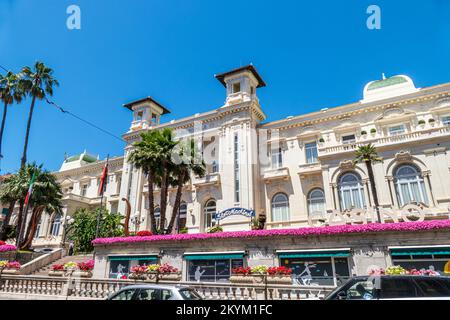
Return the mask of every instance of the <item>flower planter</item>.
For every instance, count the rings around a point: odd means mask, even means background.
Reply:
[[[80,277],[83,278],[91,278],[93,276],[92,271],[77,271],[79,272],[75,272],[75,275]]]
[[[231,275],[229,280],[231,284],[232,283],[250,284],[254,282],[253,278],[255,278],[251,275],[250,275],[235,274]]]
[[[292,284],[292,279],[290,275],[268,275],[267,278],[267,283],[270,284],[277,284],[288,285]]]
[[[176,273],[160,274],[159,277],[160,280],[177,281],[181,281],[181,272],[178,272]]]
[[[65,271],[63,270],[52,270],[50,271],[49,271],[48,275],[50,276],[57,277],[61,277],[65,276]]]
[[[146,276],[145,281],[148,282],[156,283],[158,279],[158,274],[155,272],[148,272]]]
[[[136,274],[130,273],[132,274],[129,274],[128,278],[134,280],[147,280],[147,278],[145,274]]]
[[[10,275],[18,275],[20,274],[20,270],[18,269],[5,269],[0,273]]]

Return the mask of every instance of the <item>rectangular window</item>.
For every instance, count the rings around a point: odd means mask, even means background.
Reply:
[[[348,259],[339,257],[312,257],[308,258],[280,258],[280,266],[284,266],[288,268],[292,268],[293,278],[293,283],[300,285],[339,285],[345,283],[348,279],[350,274],[349,271]]]
[[[450,116],[446,116],[442,118],[442,124],[445,126],[449,126],[450,124]]]
[[[394,126],[388,128],[389,134],[390,135],[397,135],[405,133],[405,127],[402,123],[402,125],[398,125]]]
[[[272,149],[271,153],[272,159],[272,168],[275,169],[281,168],[283,165],[282,152],[282,148],[280,147],[278,148]]]
[[[343,136],[342,137],[342,143],[345,144],[351,144],[356,142],[356,139],[354,134],[349,135]]]
[[[81,190],[81,196],[85,197],[87,193],[88,184],[87,186],[87,184],[83,184]]]
[[[143,111],[138,111],[134,114],[136,115],[135,117],[135,121],[141,121],[143,117]]]
[[[241,91],[241,89],[240,82],[236,82],[238,83],[234,83],[233,86],[233,93],[236,93]]]
[[[192,260],[188,261],[188,281],[213,282],[228,282],[231,274],[231,270],[234,268],[243,267],[243,259],[224,259],[222,260]]]
[[[305,144],[306,160],[307,163],[314,163],[318,162],[318,156],[317,147],[317,143],[315,142],[310,142],[312,143],[307,143]]]
[[[234,177],[235,197],[235,201],[237,204],[240,200],[240,178],[239,157],[239,143],[238,136],[236,133],[234,136]]]

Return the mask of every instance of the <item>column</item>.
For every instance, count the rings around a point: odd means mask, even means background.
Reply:
[[[425,189],[427,194],[427,197],[429,202],[429,206],[435,207],[436,205],[431,189],[430,176],[430,171],[423,171],[421,175],[424,180]]]
[[[388,184],[390,196],[391,198],[392,208],[399,208],[399,205],[395,191],[395,187],[393,183],[393,177],[391,176],[387,176],[385,177]]]

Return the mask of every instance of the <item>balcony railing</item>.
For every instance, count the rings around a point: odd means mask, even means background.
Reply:
[[[290,178],[289,169],[285,167],[280,167],[282,168],[268,169],[263,173],[263,180],[267,183],[273,180],[281,179],[286,180]]]
[[[105,299],[113,293],[128,285],[145,284],[146,282],[141,281],[106,279],[91,279],[75,277],[63,278],[32,276],[24,276],[2,275],[0,279],[0,297],[11,297],[15,296],[22,299],[56,299],[60,300],[97,299]],[[168,282],[158,282],[162,284],[189,286],[196,289],[203,298],[209,300],[252,300],[257,299],[284,300],[321,299],[335,288],[334,286],[315,286],[256,284],[205,283],[193,282]]]
[[[219,185],[220,183],[220,175],[217,171],[216,173],[209,173],[207,174],[203,177],[202,178],[198,177],[194,177],[192,184],[197,187],[212,185]]]
[[[353,143],[348,143],[331,146],[324,145],[318,148],[319,157],[323,156],[327,156],[338,153],[347,152],[352,152],[361,146],[371,143],[375,146],[379,148],[385,147],[398,144],[414,142],[415,141],[423,141],[429,139],[433,139],[439,137],[446,136],[450,136],[450,126],[444,126],[440,127],[436,127],[425,130],[420,130],[396,135],[372,138],[364,139],[360,139]]]

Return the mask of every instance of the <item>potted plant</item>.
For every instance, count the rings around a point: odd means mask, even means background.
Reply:
[[[145,230],[141,231],[140,231],[136,233],[136,236],[142,237],[147,236],[151,236],[153,235],[151,231]]]
[[[20,270],[21,266],[19,262],[15,261],[0,261],[0,273],[6,274],[10,274],[15,275],[20,273]]]
[[[51,276],[56,276],[60,277],[64,276],[65,272],[64,265],[60,264],[54,264],[53,266],[52,264],[51,270],[50,270],[48,275]]]
[[[93,274],[92,275],[92,271],[94,268],[94,260],[89,260],[86,262],[81,262],[77,265],[79,272],[76,274],[78,274],[82,277],[87,278],[91,278]]]
[[[146,267],[146,273],[147,275],[146,280],[150,282],[157,282],[158,280],[158,276],[160,265],[158,264],[151,264]]]
[[[374,136],[375,135],[377,131],[376,128],[372,128],[370,131],[371,135]]]
[[[239,268],[234,268],[232,269],[232,273],[229,279],[231,283],[253,283],[253,278],[251,275],[251,268],[249,267],[237,267]]]
[[[323,137],[320,137],[318,143],[319,141],[319,146],[321,146],[322,147],[325,141]]]
[[[215,225],[217,226],[214,226],[208,229],[207,233],[214,233],[223,232],[223,228],[219,225]]]
[[[188,228],[186,227],[184,227],[179,230],[179,234],[187,234],[188,232]]]
[[[422,119],[418,121],[419,127],[420,125],[422,129],[424,127],[426,122],[424,122],[426,121]]]
[[[267,283],[276,284],[292,284],[292,280],[291,276],[292,272],[292,269],[284,266],[279,266],[281,267],[271,267],[267,269]]]
[[[65,275],[71,275],[77,270],[78,266],[79,265],[75,262],[71,261],[68,262],[64,264]]]
[[[159,279],[163,280],[176,281],[180,281],[181,279],[181,272],[176,268],[166,263],[159,267],[158,272]]]
[[[264,283],[264,280],[267,275],[268,266],[260,265],[251,268],[251,273],[253,277],[253,282],[259,284]]]
[[[434,126],[435,122],[435,119],[434,118],[430,118],[428,121],[431,126]]]
[[[360,134],[362,135],[360,136],[366,137],[367,136],[367,132],[368,131],[362,130]]]
[[[137,266],[133,266],[130,270],[131,272],[129,276],[128,277],[129,279],[138,280],[146,280],[147,267],[145,266],[135,265]]]

